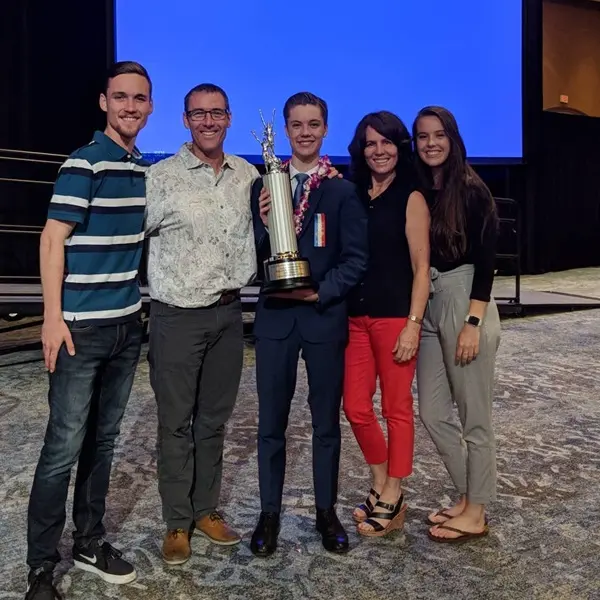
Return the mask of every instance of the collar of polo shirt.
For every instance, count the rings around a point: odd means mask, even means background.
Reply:
[[[101,131],[96,131],[93,137],[93,141],[103,146],[110,158],[116,161],[122,160],[131,156],[135,159],[140,160],[142,156],[138,148],[134,147],[131,154],[124,148],[118,144],[103,132]]]
[[[192,151],[192,142],[186,142],[181,147],[178,153],[182,159],[186,168],[190,170],[198,167],[211,166],[205,162],[198,158]],[[235,169],[230,155],[225,153],[222,165],[220,166],[224,169],[225,168]]]

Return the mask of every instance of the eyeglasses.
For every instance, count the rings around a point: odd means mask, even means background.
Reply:
[[[217,109],[206,110],[200,109],[189,111],[186,114],[189,119],[194,122],[202,121],[206,119],[207,115],[211,114],[210,115],[213,120],[218,121],[225,119],[228,113],[227,110],[217,108]]]

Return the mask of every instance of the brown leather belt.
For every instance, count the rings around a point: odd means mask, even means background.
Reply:
[[[233,302],[239,298],[239,290],[232,290],[223,293],[218,301],[218,305],[227,305]]]

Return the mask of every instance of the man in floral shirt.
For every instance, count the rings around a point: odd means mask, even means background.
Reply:
[[[149,360],[151,383],[156,397],[158,412],[158,480],[166,529],[162,549],[163,560],[170,565],[184,564],[191,556],[189,532],[193,531],[220,545],[235,545],[242,539],[218,512],[221,485],[225,427],[235,405],[243,362],[243,322],[239,290],[250,283],[256,275],[256,258],[251,210],[249,200],[252,185],[259,175],[255,167],[242,158],[224,152],[224,143],[231,120],[229,100],[224,90],[207,82],[194,87],[185,97],[183,119],[192,139],[183,144],[176,154],[152,166],[148,171],[146,180],[147,200],[146,230],[149,240],[148,281],[151,299]]]

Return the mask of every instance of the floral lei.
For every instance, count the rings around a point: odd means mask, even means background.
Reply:
[[[309,198],[310,192],[316,190],[324,179],[327,179],[333,168],[329,157],[326,155],[319,159],[316,171],[310,175],[303,185],[303,193],[297,206],[294,212],[294,219],[296,234],[298,235],[302,232],[302,227],[305,214],[309,206]],[[282,166],[284,170],[289,171],[290,160],[286,160]]]

